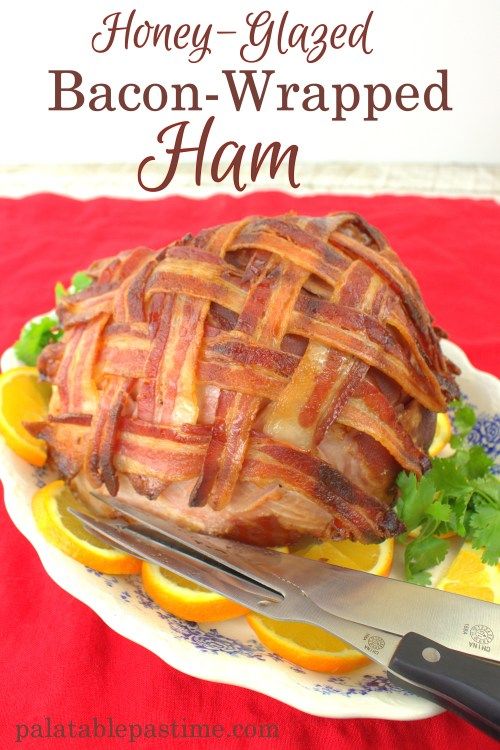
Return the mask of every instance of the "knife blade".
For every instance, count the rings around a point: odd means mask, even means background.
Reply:
[[[87,529],[119,548],[174,571],[249,606],[256,611],[277,619],[303,622],[318,626],[342,639],[384,666],[392,682],[457,713],[495,738],[500,738],[500,666],[496,663],[458,652],[417,633],[409,632],[402,637],[375,627],[352,622],[327,612],[310,599],[296,584],[283,578],[275,588],[276,577],[268,574],[267,585],[261,580],[255,580],[251,571],[241,560],[236,569],[229,561],[219,563],[206,554],[203,542],[189,547],[161,531],[156,538],[154,529],[137,524],[130,526],[124,521],[101,521],[71,509]]]
[[[271,576],[275,587],[279,590],[280,582],[291,582],[326,612],[369,626],[374,626],[401,636],[411,631],[416,631],[429,638],[445,643],[452,649],[487,659],[500,661],[500,609],[498,605],[385,577],[374,575],[242,543],[188,531],[165,519],[161,519],[146,511],[125,505],[118,499],[92,494],[125,516],[141,523],[156,533],[165,532],[169,537],[192,548],[201,549],[213,560],[238,568],[239,560],[243,563],[246,571],[250,570],[254,579],[266,584]]]

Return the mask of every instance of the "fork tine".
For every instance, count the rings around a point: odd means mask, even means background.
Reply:
[[[183,545],[196,555],[202,554],[218,564],[226,566],[258,581],[264,586],[268,586],[270,577],[274,578],[272,587],[284,595],[284,579],[288,578],[290,567],[290,557],[283,552],[246,544],[236,541],[189,531],[172,522],[142,510],[124,504],[117,498],[111,498],[92,491],[95,498],[117,510],[120,514],[145,526],[170,544],[174,543]],[[295,564],[301,568],[310,565],[312,561],[297,558]]]
[[[71,508],[71,513],[80,520],[88,530],[130,554],[172,571],[256,611],[262,609],[260,604],[263,600],[279,602],[282,598],[279,593],[227,569],[220,568],[217,564],[202,557],[194,556],[191,551],[183,551],[179,548],[149,537],[137,530],[117,522],[98,520]]]
[[[261,587],[259,583],[248,578],[244,579],[235,571],[231,572],[220,568],[215,562],[194,556],[191,550],[186,551],[151,538],[147,536],[147,529],[142,533],[116,521],[101,521],[72,509],[72,513],[82,522],[87,529],[132,554],[171,570],[223,595],[263,615],[280,620],[297,621],[317,625],[336,635],[360,650],[366,630],[366,626],[324,612],[291,584],[285,596],[268,588]],[[372,627],[370,631],[395,648],[400,641],[399,637],[388,632]],[[377,657],[381,663],[387,663]]]

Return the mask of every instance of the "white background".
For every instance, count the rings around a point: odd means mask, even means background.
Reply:
[[[251,145],[258,141],[281,140],[284,144],[298,143],[302,161],[500,163],[500,61],[499,56],[500,0],[353,0],[335,3],[316,0],[252,2],[184,0],[180,2],[100,0],[48,0],[44,2],[18,0],[2,4],[0,38],[2,110],[0,157],[1,163],[86,163],[139,162],[148,154],[162,155],[155,136],[163,127],[182,118],[191,119],[190,145],[194,145],[203,123],[210,114],[216,114],[216,129],[209,152],[230,138]],[[283,10],[289,8],[292,23],[353,24],[364,21],[370,8],[374,10],[369,40],[375,51],[367,57],[358,49],[330,50],[320,63],[306,64],[298,49],[283,56],[274,53],[253,67],[276,68],[276,80],[284,81],[363,84],[384,82],[395,89],[400,83],[413,82],[420,88],[437,79],[437,68],[448,68],[451,112],[430,112],[421,105],[415,112],[386,111],[377,122],[364,122],[361,108],[345,122],[331,122],[331,113],[275,112],[271,99],[259,115],[249,108],[238,114],[231,107],[220,69],[245,67],[238,58],[238,50],[245,36],[245,13],[270,8],[277,23]],[[144,108],[136,112],[91,112],[87,108],[71,112],[50,112],[54,86],[47,70],[55,68],[77,69],[84,77],[83,91],[98,82],[108,82],[117,88],[126,82],[197,83],[201,93],[219,92],[220,101],[207,103],[203,112],[149,112]],[[147,19],[153,23],[213,23],[215,28],[239,30],[239,37],[211,37],[212,54],[196,65],[188,63],[186,53],[151,48],[125,51],[122,46],[98,56],[91,48],[90,39],[101,29],[104,16],[119,9],[125,14],[137,6],[136,21]]]

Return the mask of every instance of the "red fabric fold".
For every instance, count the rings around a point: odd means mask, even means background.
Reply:
[[[0,662],[2,666],[2,695],[0,699],[0,748],[16,747],[16,724],[32,725],[48,716],[55,722],[91,722],[95,715],[102,723],[110,716],[115,723],[193,723],[235,725],[274,723],[279,727],[278,739],[228,738],[209,740],[144,740],[136,742],[135,747],[258,747],[292,749],[304,747],[361,748],[473,748],[494,749],[495,743],[451,713],[416,722],[395,722],[373,719],[332,720],[310,716],[250,690],[201,681],[174,670],[151,653],[115,634],[90,610],[57,587],[45,573],[35,551],[12,524],[1,505],[2,540],[0,546]],[[499,272],[500,207],[491,201],[382,196],[373,198],[332,196],[292,197],[278,193],[256,193],[237,198],[218,196],[202,200],[172,197],[150,202],[104,199],[83,202],[52,195],[36,195],[20,200],[0,199],[0,343],[2,351],[15,340],[24,321],[52,307],[55,281],[68,282],[73,272],[88,266],[91,261],[138,245],[158,248],[190,232],[253,214],[278,214],[291,210],[316,216],[338,210],[356,211],[380,229],[414,274],[434,319],[466,352],[475,366],[500,375]],[[32,748],[59,747],[114,748],[131,745],[126,739],[74,740],[25,739],[18,747]]]

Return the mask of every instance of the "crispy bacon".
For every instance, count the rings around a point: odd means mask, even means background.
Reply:
[[[340,253],[326,243],[302,230],[292,222],[284,219],[277,218],[273,219],[264,219],[248,224],[238,236],[233,245],[234,250],[244,249],[258,251],[266,251],[270,250],[284,259],[294,263],[309,273],[313,273],[330,283],[334,283],[340,275],[349,265],[349,261]]]
[[[399,261],[382,234],[354,214],[342,213],[319,218],[290,215],[271,218],[250,218],[190,235],[156,252],[142,247],[93,264],[89,271],[94,282],[82,292],[62,298],[57,309],[65,334],[59,343],[46,348],[39,361],[40,371],[55,384],[48,420],[26,426],[32,434],[47,441],[49,457],[60,473],[83,491],[103,485],[109,494],[125,491],[131,502],[149,502],[156,511],[194,528],[262,544],[284,543],[304,535],[377,541],[402,531],[390,505],[394,498],[396,473],[402,468],[420,474],[429,466],[426,454],[436,415],[456,393],[456,368],[443,357],[439,347],[440,330],[433,326],[413,276]]]
[[[106,345],[102,348],[98,362],[99,370],[103,373],[123,377],[127,376],[136,379],[143,379],[146,375],[146,369],[152,343],[149,334],[131,327],[132,326],[114,325],[106,327]]]
[[[113,319],[120,323],[138,323],[146,320],[146,313],[144,305],[145,301],[144,296],[146,284],[151,273],[155,266],[155,262],[151,257],[151,253],[147,253],[142,259],[141,263],[136,262],[137,270],[135,274],[127,276],[117,291],[114,301],[113,312]]]
[[[184,295],[177,295],[174,300],[170,316],[168,335],[164,345],[160,362],[155,374],[155,381],[153,415],[154,421],[167,424],[196,423],[198,414],[195,379],[198,350],[202,341],[204,321],[208,311],[209,303],[198,299],[194,300]]]
[[[427,456],[414,442],[411,437],[404,429],[400,423],[394,408],[377,387],[365,379],[358,387],[344,406],[337,419],[339,423],[372,436],[395,458],[402,467],[409,471],[413,472],[419,476],[425,469],[429,468],[429,461]]]
[[[359,243],[354,239],[339,232],[333,232],[330,236],[330,242],[336,246],[343,249],[355,258],[360,258],[385,279],[396,293],[415,327],[418,335],[417,339],[427,355],[434,358],[433,365],[438,366],[442,365],[442,358],[432,326],[430,316],[422,302],[417,284],[405,268],[394,262],[394,256],[391,252],[376,250]]]
[[[277,399],[287,383],[287,379],[275,374],[267,373],[254,369],[249,372],[246,366],[236,363],[201,360],[198,366],[198,379],[203,384],[216,386],[220,389],[238,392],[249,395],[256,395],[263,399]]]
[[[224,508],[230,501],[243,464],[250,432],[261,403],[261,397],[225,390],[220,395],[215,416],[211,440],[206,454],[203,471],[192,493],[190,501],[191,505],[198,506],[208,503],[215,509]],[[256,345],[275,346],[279,344],[286,332],[286,321],[306,276],[300,269],[288,263],[277,265],[274,258],[264,260],[259,252],[255,254],[249,265],[254,268],[255,280],[249,289],[247,300],[238,320],[236,331],[251,338]]]
[[[367,332],[362,333],[354,330],[347,330],[333,320],[334,309],[321,306],[321,310],[315,320],[309,315],[296,311],[291,316],[290,329],[293,333],[319,341],[346,354],[352,355],[387,374],[397,382],[411,395],[419,400],[423,405],[432,410],[441,411],[446,408],[446,400],[436,376],[432,377],[434,382],[430,382],[412,366],[408,356],[388,332],[387,339],[387,349],[383,348],[369,337]]]
[[[70,328],[63,340],[65,348],[54,382],[57,387],[60,412],[94,412],[98,397],[97,389],[93,376],[94,367],[97,358],[101,335],[107,320],[107,315],[101,314],[95,319],[85,325],[83,324]]]
[[[119,485],[113,461],[114,452],[119,418],[122,412],[126,396],[132,385],[132,381],[119,378],[109,382],[101,392],[98,412],[92,421],[88,443],[88,450],[85,462],[85,471],[92,484],[98,488],[103,481],[110,495],[116,495]]]
[[[231,267],[215,257],[208,260],[205,253],[197,261],[195,256],[192,260],[169,256],[159,264],[148,284],[146,295],[146,299],[159,292],[178,293],[184,294],[215,302],[221,306],[240,313],[245,303],[246,295],[244,290],[238,286],[239,277],[233,276]]]
[[[61,342],[56,342],[46,346],[42,351],[38,359],[37,364],[38,369],[41,375],[45,376],[45,378],[51,381],[54,381],[62,359],[65,349],[65,345]]]
[[[74,414],[62,417],[52,417],[44,421],[32,423],[25,423],[26,429],[35,437],[45,440],[48,446],[49,457],[61,475],[67,479],[71,479],[81,471],[85,454],[85,448],[91,420],[91,415],[82,415]]]
[[[285,440],[304,449],[310,449],[321,441],[326,431],[368,369],[354,357],[341,354],[334,349],[312,340],[309,344],[289,383],[269,410],[265,421],[264,432],[278,440]],[[361,312],[379,315],[385,299],[383,285],[359,263],[353,263],[340,278],[332,295],[332,300],[335,304],[356,308]]]
[[[57,308],[57,314],[62,325],[67,329],[78,324],[87,323],[104,314],[109,316],[111,314],[117,286],[116,284],[107,284],[103,285],[93,284],[91,286],[79,293],[74,295],[66,295],[60,298]]]
[[[339,472],[327,463],[316,458],[309,452],[299,450],[256,435],[243,470],[243,478],[259,483],[273,481],[278,481],[304,494],[311,499],[330,509],[332,513],[332,537],[337,538],[352,538],[366,541],[375,541],[401,532],[404,528],[393,512],[384,504],[368,495],[351,483]]]
[[[207,359],[218,359],[223,362],[238,363],[252,370],[256,368],[268,370],[286,378],[292,375],[299,361],[298,357],[278,349],[274,349],[259,345],[254,343],[251,338],[247,337],[238,330],[233,334],[220,334],[208,343],[203,355]]]

